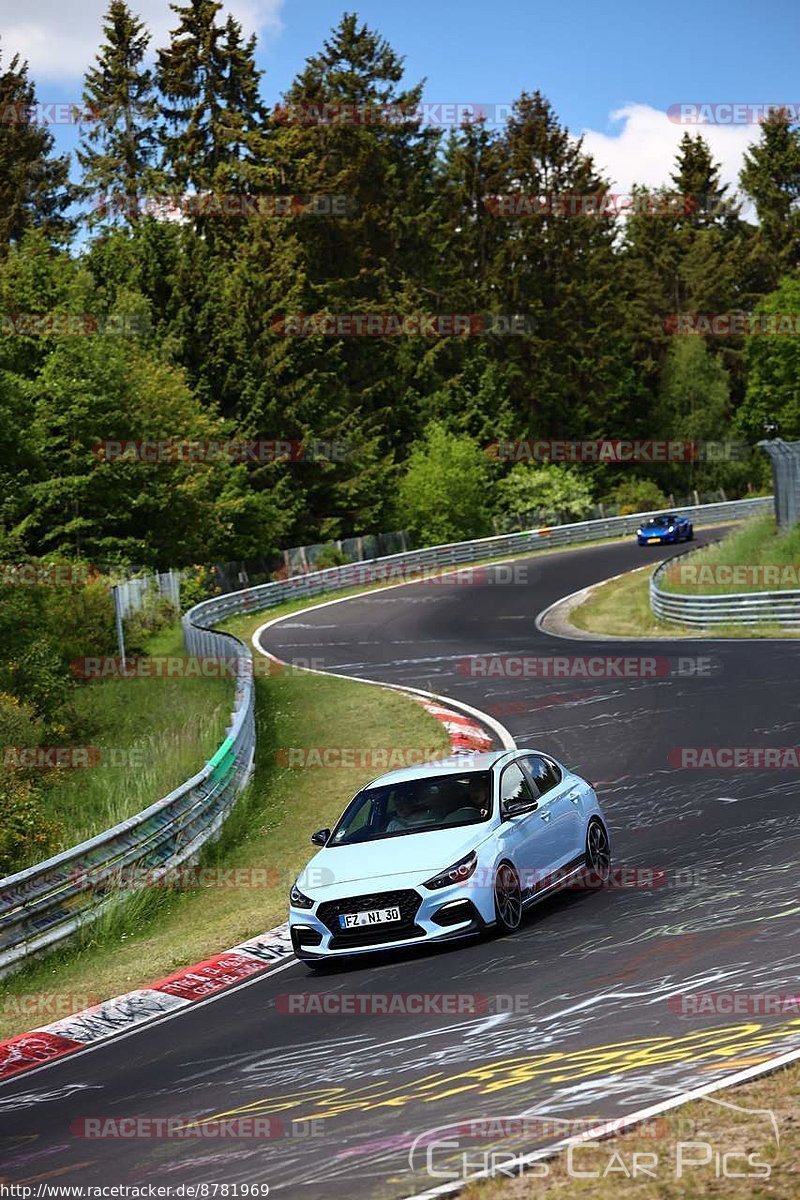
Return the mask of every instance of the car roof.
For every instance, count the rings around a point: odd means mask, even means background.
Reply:
[[[434,760],[409,767],[396,769],[378,777],[367,784],[365,789],[437,775],[451,774],[458,775],[471,771],[488,770],[502,759],[509,757],[517,751],[499,750],[484,752],[455,752],[440,760]]]

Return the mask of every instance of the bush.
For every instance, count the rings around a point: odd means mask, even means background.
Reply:
[[[83,586],[50,588],[46,604],[46,618],[48,631],[59,641],[61,660],[68,666],[75,658],[113,652],[116,644],[113,602],[107,579],[98,579]]]
[[[133,612],[124,620],[125,653],[140,654],[144,652],[147,640],[153,634],[174,623],[176,619],[176,611],[166,598],[152,588],[145,596],[143,608]]]
[[[0,875],[6,875],[48,857],[56,848],[62,829],[58,823],[47,818],[44,811],[40,794],[32,782],[11,771],[0,769]]]
[[[397,508],[400,522],[409,530],[417,545],[430,545],[479,537],[490,531],[490,492],[491,478],[489,461],[477,441],[466,435],[454,435],[440,422],[432,422],[427,429],[424,438],[413,446],[399,489]]]
[[[347,555],[334,544],[332,543],[324,546],[312,565],[312,570],[322,570],[331,567],[342,566],[347,564],[351,561]]]
[[[206,565],[196,565],[182,570],[180,592],[182,612],[186,612],[196,604],[213,596],[218,595],[221,591],[214,568]]]
[[[68,664],[62,660],[59,643],[49,632],[34,628],[31,636],[14,657],[4,662],[0,661],[0,688],[28,702],[45,720],[52,719],[59,708],[63,705],[74,686],[75,680],[70,674]]]
[[[41,744],[43,736],[43,726],[30,706],[22,702],[17,696],[6,693],[0,693],[0,769],[4,767],[6,747],[31,747]]]
[[[624,515],[661,509],[667,506],[668,502],[667,498],[657,485],[652,481],[633,478],[622,482],[615,487],[607,498],[610,503],[617,506],[620,515]]]
[[[540,514],[574,520],[583,519],[591,510],[593,501],[590,485],[585,476],[575,467],[548,463],[538,465],[518,463],[498,485],[501,509],[506,515],[527,518],[540,519]]]

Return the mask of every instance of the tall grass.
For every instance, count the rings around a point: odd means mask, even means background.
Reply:
[[[689,559],[683,558],[662,575],[661,584],[662,590],[696,595],[713,594],[728,594],[751,591],[770,591],[800,587],[797,578],[800,574],[800,524],[785,532],[778,532],[772,515],[765,515],[749,521],[720,542],[692,553]],[[767,566],[794,567],[782,582],[767,583],[756,578],[753,582],[724,584],[712,579],[704,581],[702,571],[695,582],[687,583],[681,572],[681,563],[698,567],[739,566]]]
[[[211,870],[194,884],[145,888],[122,895],[70,942],[0,983],[0,993],[27,995],[41,991],[81,998],[90,992],[108,998],[165,976],[182,965],[199,961],[286,920],[290,884],[315,851],[309,840],[313,830],[333,823],[355,791],[377,772],[369,765],[312,769],[287,768],[278,752],[288,746],[426,747],[444,750],[449,742],[443,726],[409,697],[348,680],[288,670],[277,677],[256,679],[257,746],[254,776],[225,823],[219,840],[203,849],[199,864]],[[0,1008],[0,1039],[30,1027],[30,1017]],[[227,868],[241,872],[227,883]],[[248,887],[248,868],[257,868]]]
[[[96,765],[48,772],[43,796],[47,814],[62,825],[58,849],[67,849],[149,806],[198,771],[223,741],[233,705],[233,681],[221,679],[143,678],[97,681],[78,688],[70,701],[70,724],[81,730],[80,742],[99,751]],[[180,627],[172,627],[150,640],[147,649],[150,654],[183,654]]]

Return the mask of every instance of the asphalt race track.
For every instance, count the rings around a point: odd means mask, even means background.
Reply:
[[[565,760],[595,783],[610,823],[618,886],[563,894],[532,912],[518,935],[315,973],[295,962],[215,1001],[0,1087],[0,1179],[106,1184],[268,1183],[273,1194],[316,1197],[405,1197],[458,1175],[465,1145],[474,1169],[491,1137],[474,1136],[452,1148],[408,1151],[417,1136],[440,1126],[443,1138],[468,1121],[525,1114],[534,1119],[514,1148],[528,1151],[553,1140],[548,1122],[611,1119],[800,1046],[800,1015],[683,1012],[674,996],[701,992],[793,995],[800,955],[797,861],[800,847],[796,771],[770,767],[679,769],[675,755],[684,747],[791,747],[800,744],[797,699],[797,642],[580,642],[552,638],[536,630],[535,617],[550,603],[576,589],[667,553],[626,543],[533,556],[509,583],[509,567],[490,569],[484,582],[462,585],[424,583],[394,588],[289,617],[263,634],[264,647],[287,661],[321,658],[328,670],[439,691],[489,712],[506,725],[521,746],[540,747]],[[278,1116],[283,1132],[269,1140],[87,1140],[71,1135],[71,1122],[87,1116],[211,1117],[223,1114]],[[486,998],[477,1015],[288,1013],[287,994],[455,994]],[[527,678],[488,674],[485,656],[656,658],[655,676]]]

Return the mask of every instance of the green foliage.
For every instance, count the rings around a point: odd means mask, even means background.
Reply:
[[[156,592],[146,593],[142,608],[130,614],[124,624],[124,630],[126,653],[134,655],[143,653],[151,636],[174,622],[176,614],[174,609],[165,598]]]
[[[22,865],[44,860],[54,851],[62,830],[60,823],[48,817],[41,793],[30,780],[21,777],[15,773],[0,769],[0,877],[19,869]]]
[[[44,727],[31,706],[23,702],[16,696],[0,692],[0,771],[7,769],[9,765],[8,749],[14,750],[25,747],[34,747],[42,743],[44,736]],[[12,755],[12,761],[16,765],[16,756]]]
[[[728,373],[719,361],[711,355],[703,338],[699,336],[687,335],[677,337],[669,348],[662,376],[659,411],[660,424],[667,436],[674,439],[698,442],[724,439],[727,431],[730,390]]]
[[[788,336],[779,332],[755,332],[746,338],[745,356],[748,366],[748,379],[746,396],[737,416],[738,429],[754,443],[764,437],[764,421],[778,420],[783,438],[790,440],[800,438],[800,339],[795,333]],[[766,329],[769,315],[780,316],[800,313],[800,273],[783,278],[775,291],[766,296],[757,307],[757,312],[764,314]]]
[[[776,284],[782,273],[800,268],[800,154],[800,129],[787,110],[775,110],[759,125],[760,140],[746,152],[740,178],[742,187],[755,203],[760,224],[759,239],[764,246],[771,271],[771,285]]]
[[[17,534],[51,553],[83,554],[99,564],[116,559],[162,568],[207,556],[244,557],[272,548],[281,517],[270,496],[253,494],[247,487],[244,466],[231,466],[222,458],[198,464],[177,456],[153,462],[120,455],[119,447],[126,442],[200,442],[225,439],[223,424],[205,411],[188,389],[182,372],[154,359],[132,339],[99,336],[65,339],[51,352],[39,374],[26,388],[33,407],[31,438],[36,460],[35,477],[23,494]]]
[[[426,430],[424,438],[412,448],[406,470],[400,480],[397,504],[398,518],[419,545],[428,545],[482,536],[490,531],[489,510],[491,476],[488,459],[477,442],[467,435],[452,435],[440,422],[433,422]]]
[[[346,564],[351,561],[346,554],[335,545],[331,543],[324,546],[314,561],[313,568],[317,570],[321,570],[330,567],[341,566]]]
[[[20,767],[20,752],[42,745],[47,735],[44,725],[31,706],[22,702],[17,696],[0,692],[0,877],[18,869],[24,862],[40,860],[52,852],[62,831],[60,823],[48,817],[41,788],[29,769]]]
[[[152,72],[142,65],[150,39],[141,21],[132,14],[123,0],[111,0],[105,20],[105,41],[85,79],[83,102],[94,117],[77,153],[83,172],[82,195],[95,198],[95,207],[88,217],[91,225],[107,217],[121,216],[135,223],[140,215],[139,192],[152,177],[155,143],[153,127],[157,109],[154,97]]]
[[[0,338],[0,518],[31,554],[62,552],[135,567],[268,558],[279,548],[392,528],[403,508],[420,538],[490,529],[493,473],[486,476],[481,503],[456,503],[451,488],[439,516],[423,515],[407,482],[429,428],[437,425],[484,448],[497,439],[712,438],[735,422],[750,436],[770,408],[793,431],[796,372],[788,337],[780,348],[731,338],[671,339],[664,318],[673,313],[748,310],[797,258],[798,131],[781,115],[762,125],[741,177],[762,218],[760,231],[744,220],[702,135],[683,135],[671,176],[623,222],[612,211],[573,211],[556,198],[606,194],[609,184],[540,90],[522,93],[503,126],[470,121],[446,139],[415,116],[423,85],[407,79],[400,53],[355,14],[346,12],[270,113],[262,102],[254,42],[216,0],[178,0],[173,30],[149,67],[150,33],[123,0],[111,0],[82,95],[98,118],[83,129],[78,159],[84,198],[115,191],[131,197],[154,191],[344,198],[342,211],[209,215],[198,205],[182,223],[130,208],[127,221],[100,222],[71,255],[57,251],[65,177],[46,130],[23,124],[0,127],[0,312],[87,314],[98,330],[91,336],[19,335]],[[280,461],[148,464],[99,460],[91,448],[99,440],[204,440],[228,437],[342,446],[346,452]],[[521,321],[516,333],[450,337],[289,336],[281,323],[288,314],[468,314]],[[763,480],[763,464],[752,460],[730,465],[641,465],[641,475],[668,492],[723,485],[732,496]],[[0,77],[0,96],[28,102],[36,97],[24,64],[15,59]],[[628,467],[602,466],[585,472],[596,492],[624,483]],[[552,211],[508,213],[508,198],[555,197]],[[361,120],[314,121],[325,106],[374,114]],[[569,497],[544,495],[544,506],[574,517]],[[497,513],[506,520],[515,483],[510,481]],[[656,202],[676,191],[684,200],[668,212]]]
[[[181,190],[189,186],[201,192],[222,182],[237,189],[247,182],[252,159],[261,152],[262,136],[260,126],[266,113],[258,95],[260,74],[254,63],[255,39],[244,40],[240,24],[230,15],[223,27],[217,20],[223,6],[216,0],[189,0],[184,6],[176,3],[171,6],[179,19],[168,46],[157,53],[157,84],[162,97],[160,135],[163,153],[160,173],[168,186]]]
[[[568,521],[584,519],[594,503],[588,478],[575,467],[549,463],[535,465],[519,463],[498,484],[501,510],[507,515],[524,520],[528,518],[549,520],[555,517]]]
[[[47,125],[38,119],[36,90],[28,75],[28,65],[15,55],[4,70],[0,62],[0,258],[5,254],[9,245],[17,243],[28,229],[39,228],[50,238],[65,239],[72,228],[72,222],[63,214],[72,200],[72,189],[68,181],[69,155],[53,157],[54,138]]]
[[[662,509],[667,506],[667,498],[653,481],[634,477],[623,481],[613,488],[605,500],[617,507],[619,515],[624,515]]]
[[[220,594],[221,590],[216,580],[216,576],[213,568],[202,564],[196,564],[182,570],[180,593],[182,611],[185,612],[196,604],[215,595]]]

